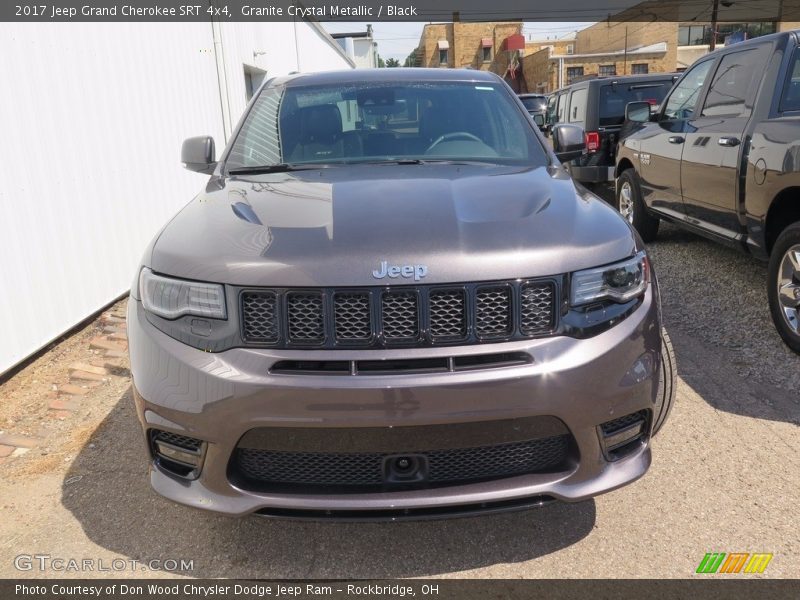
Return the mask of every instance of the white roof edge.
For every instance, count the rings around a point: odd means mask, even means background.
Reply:
[[[658,53],[666,53],[668,48],[667,42],[658,42],[658,43],[627,50],[627,55],[647,54]],[[583,58],[609,56],[624,56],[626,51],[622,50],[608,52],[580,54],[551,54],[550,59],[561,58]]]
[[[347,61],[347,62],[352,68],[356,68],[356,64],[353,59],[350,58],[336,40],[323,28],[321,24],[316,21],[308,20],[303,21],[313,27],[328,45]]]

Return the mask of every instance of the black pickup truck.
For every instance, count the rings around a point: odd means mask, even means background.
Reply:
[[[772,319],[785,343],[800,354],[800,37],[800,30],[769,35],[733,45],[700,58],[678,80],[656,114],[652,115],[648,103],[636,102],[626,105],[626,117],[632,132],[619,144],[615,174],[617,208],[648,242],[655,239],[661,218],[768,261],[768,296]]]

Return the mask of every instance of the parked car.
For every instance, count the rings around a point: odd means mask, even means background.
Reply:
[[[540,129],[545,129],[547,109],[547,96],[540,94],[519,94],[519,97],[531,117]]]
[[[624,140],[619,151],[616,170],[616,204],[621,213],[636,228],[646,242],[655,239],[661,218],[769,262],[767,289],[771,314],[778,331],[789,347],[800,353],[800,155],[800,49],[797,31],[765,36],[727,47],[701,58],[681,77],[657,114],[652,117],[643,103],[628,104],[628,119],[639,122],[638,129]]]
[[[167,224],[147,249],[131,290],[127,322],[135,403],[149,453],[153,488],[176,502],[233,515],[354,519],[428,518],[523,508],[554,499],[579,501],[630,483],[645,474],[651,460],[650,439],[665,421],[675,394],[675,364],[668,338],[661,330],[658,283],[640,238],[612,207],[574,184],[560,164],[584,152],[583,130],[564,124],[553,131],[555,153],[548,148],[510,88],[496,75],[471,70],[378,69],[288,76],[270,80],[259,91],[218,162],[209,136],[186,140],[181,157],[188,169],[211,175],[200,194]]]
[[[554,92],[549,101],[548,122],[550,126],[559,123],[570,123],[581,127],[585,130],[587,153],[568,165],[574,179],[583,183],[609,182],[614,180],[617,142],[625,119],[625,107],[631,101],[644,101],[653,106],[660,104],[678,76],[673,74],[654,74],[616,77],[599,77],[578,82]]]

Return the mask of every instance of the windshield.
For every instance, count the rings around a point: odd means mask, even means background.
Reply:
[[[527,110],[532,111],[540,111],[546,109],[546,98],[543,96],[539,96],[535,97],[522,97],[520,98],[523,104]]]
[[[227,161],[227,170],[287,163],[294,165],[322,163],[335,164],[405,160],[468,160],[506,164],[544,165],[547,161],[544,150],[532,132],[530,124],[516,106],[510,94],[501,84],[481,83],[404,82],[388,84],[362,83],[338,85],[265,88],[258,97],[238,134]]]
[[[621,125],[625,119],[625,108],[628,103],[638,101],[645,101],[655,106],[660,104],[673,85],[673,80],[671,79],[626,84],[622,83],[616,83],[600,86],[600,107],[599,126]]]

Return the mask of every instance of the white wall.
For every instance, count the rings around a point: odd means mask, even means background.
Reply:
[[[375,44],[371,38],[356,38],[354,41],[354,58],[357,68],[377,68],[377,53],[375,48]]]
[[[192,135],[214,135],[219,153],[224,145],[222,110],[211,25],[207,23],[166,24],[0,23],[0,163],[3,175],[0,191],[0,374],[16,364],[128,290],[143,250],[160,227],[201,189],[205,177],[182,169],[179,159],[181,140]],[[340,49],[314,25],[305,23],[226,23],[221,27],[228,89],[222,100],[229,104],[234,125],[246,104],[244,63],[266,70],[269,77],[297,70],[312,71],[352,67]]]

